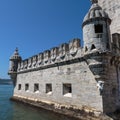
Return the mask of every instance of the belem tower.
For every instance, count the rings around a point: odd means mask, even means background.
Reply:
[[[112,113],[118,109],[120,109],[120,25],[119,21],[120,17],[120,0],[91,0],[91,6],[82,23],[84,45],[81,47],[80,39],[76,38],[72,40],[68,43],[61,44],[60,46],[56,47],[33,56],[27,59],[23,60],[22,59],[18,52],[17,48],[14,53],[10,59],[10,66],[8,74],[9,74],[14,83],[14,93],[12,98],[15,100],[24,102],[50,110],[56,111],[60,113],[67,114],[78,115],[79,117],[79,113],[87,113],[89,117],[89,115],[97,116],[101,114],[101,113],[105,114]]]

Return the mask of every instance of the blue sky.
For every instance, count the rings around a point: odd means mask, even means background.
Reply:
[[[90,6],[90,0],[0,0],[0,78],[10,78],[7,74],[9,66],[9,59],[10,57],[13,53],[16,47],[20,48],[19,49],[19,52],[23,59],[25,59],[39,53],[56,46],[58,46],[62,43],[67,42],[72,39],[75,38],[80,38],[82,42],[83,41],[82,36],[82,27],[81,27],[83,19],[88,10]]]

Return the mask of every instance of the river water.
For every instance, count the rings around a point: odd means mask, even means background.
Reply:
[[[38,109],[24,105],[23,104],[10,101],[9,98],[12,96],[13,92],[13,86],[11,85],[0,85],[0,120],[69,120],[71,119],[61,115],[58,116],[57,114],[49,112],[50,111],[43,110]],[[71,120],[73,120],[72,118]]]

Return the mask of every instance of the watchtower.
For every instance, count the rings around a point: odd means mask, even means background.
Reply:
[[[13,82],[15,86],[17,74],[18,62],[22,61],[21,60],[21,57],[18,52],[18,48],[16,48],[14,54],[11,56],[10,61],[9,72],[8,73],[13,81]]]
[[[84,48],[85,52],[89,52],[93,50],[104,51],[109,50],[110,48],[110,33],[109,28],[111,20],[110,19],[108,16],[108,14],[103,10],[102,9],[98,4],[98,0],[91,0],[92,4],[91,8],[90,9],[84,18],[83,23],[83,34],[84,44]]]

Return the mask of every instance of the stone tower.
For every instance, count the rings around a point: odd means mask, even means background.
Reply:
[[[120,26],[119,22],[120,16],[120,0],[98,0],[99,5],[106,11],[111,19],[112,20],[110,28],[111,30],[112,35],[114,33],[120,33]]]
[[[96,0],[91,0],[92,4],[92,5],[89,11],[85,17],[83,21],[83,30],[84,46],[85,52],[89,52],[93,50],[104,51],[109,50],[110,48],[110,36],[109,38],[110,34],[109,27],[111,21],[110,18],[109,18],[107,13],[103,10],[102,9],[98,4],[98,1]]]
[[[21,57],[18,52],[18,51],[17,47],[13,55],[11,56],[10,61],[9,72],[8,73],[13,81],[13,82],[15,86],[17,74],[18,62],[22,61],[21,60]]]
[[[91,0],[92,4],[91,8],[90,9],[86,15],[83,21],[83,33],[84,45],[84,49],[86,61],[97,82],[98,85],[97,85],[100,91],[100,94],[102,98],[103,104],[102,102],[103,112],[106,113],[113,112],[118,108],[120,107],[120,48],[120,35],[118,34],[111,34],[110,25],[115,21],[111,21],[111,20],[106,11],[98,4],[98,0]]]

